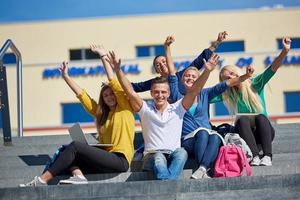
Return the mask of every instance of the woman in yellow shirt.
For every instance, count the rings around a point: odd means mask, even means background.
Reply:
[[[108,55],[103,47],[92,45],[91,50],[99,55],[106,70],[107,77],[109,81],[108,85],[103,86],[100,92],[98,103],[91,98],[84,89],[83,91],[68,74],[68,62],[63,62],[60,69],[62,73],[63,78],[76,95],[86,110],[88,112],[96,118],[96,124],[99,135],[99,142],[113,144],[113,146],[103,149],[76,141],[71,142],[61,153],[57,159],[49,168],[49,169],[40,176],[36,176],[31,182],[19,185],[24,187],[29,186],[34,186],[45,185],[54,177],[58,174],[67,169],[74,175],[66,180],[61,180],[60,183],[69,184],[86,184],[88,180],[84,177],[83,172],[88,173],[123,172],[127,171],[133,157],[134,151],[133,138],[134,140],[134,128],[135,124],[134,117],[134,113],[118,80],[114,77],[112,69],[108,60]]]

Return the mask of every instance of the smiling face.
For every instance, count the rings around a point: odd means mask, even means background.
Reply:
[[[117,102],[116,103],[116,98],[113,92],[109,86],[108,88],[103,91],[102,97],[105,104],[111,109],[115,107]]]
[[[190,89],[192,87],[194,83],[198,78],[200,74],[199,73],[198,69],[194,67],[188,67],[190,68],[186,69],[182,77],[182,82],[184,85],[186,89]]]
[[[152,85],[151,90],[151,95],[157,108],[162,108],[167,105],[167,101],[170,95],[170,91],[168,83],[156,83]]]
[[[156,72],[160,74],[161,76],[166,77],[170,74],[169,73],[167,65],[166,58],[163,56],[159,56],[155,58],[154,63],[153,62]]]

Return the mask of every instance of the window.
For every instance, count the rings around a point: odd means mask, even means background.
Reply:
[[[147,57],[160,55],[164,55],[164,46],[162,45],[153,45],[151,46],[136,46],[136,56],[139,57]]]
[[[223,102],[218,102],[214,104],[215,106],[215,116],[224,116],[229,115],[229,113],[226,107]]]
[[[69,52],[70,56],[70,60],[82,60],[83,59],[82,50],[80,49],[73,49],[75,50],[70,50]]]
[[[16,62],[16,57],[14,53],[5,53],[4,57],[3,58],[3,64],[15,64]]]
[[[243,52],[245,51],[244,42],[243,40],[239,41],[229,41],[225,42],[227,41],[221,43],[218,47],[216,51],[216,52],[220,53],[221,52]]]
[[[284,92],[285,104],[285,112],[300,112],[300,106],[299,102],[300,96],[300,91],[295,91],[297,92]]]
[[[93,52],[89,49],[71,49],[70,51],[69,49],[70,60],[83,60],[88,59],[86,60],[95,59],[99,59],[99,55]]]
[[[99,59],[100,58],[99,55],[93,52],[89,49],[85,49],[85,59]]]
[[[62,123],[66,123],[85,122],[94,122],[94,118],[91,115],[87,113],[81,104],[82,103],[63,103],[61,104],[62,112]]]
[[[291,49],[299,49],[300,47],[300,38],[291,38],[292,42],[291,45]],[[278,39],[277,40],[277,45],[278,49],[282,49],[282,38]]]

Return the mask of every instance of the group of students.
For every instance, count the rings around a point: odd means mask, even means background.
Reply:
[[[83,173],[100,173],[125,172],[129,169],[134,153],[134,131],[135,127],[134,112],[138,113],[140,117],[145,147],[143,155],[143,170],[152,170],[157,180],[173,180],[178,178],[182,172],[186,161],[190,157],[195,158],[198,164],[198,169],[193,172],[191,179],[210,178],[221,143],[220,134],[214,134],[209,118],[209,104],[223,101],[231,114],[240,113],[255,113],[255,125],[251,124],[248,117],[241,117],[235,123],[235,130],[248,144],[253,154],[253,158],[250,164],[256,166],[261,165],[272,166],[272,143],[275,133],[267,115],[264,94],[264,87],[280,67],[291,46],[291,39],[284,37],[282,41],[283,49],[277,58],[260,74],[252,78],[254,70],[251,66],[246,68],[246,72],[235,66],[224,66],[220,71],[219,77],[220,82],[213,87],[203,88],[211,73],[219,63],[219,56],[214,52],[218,46],[227,36],[227,32],[218,33],[218,38],[209,48],[204,50],[186,69],[176,72],[171,54],[170,46],[175,41],[173,36],[168,36],[164,42],[165,54],[155,57],[153,64],[156,71],[160,76],[143,82],[135,83],[130,82],[120,68],[122,62],[113,51],[108,52],[101,46],[91,45],[91,50],[98,54],[105,68],[108,81],[101,89],[98,102],[91,98],[86,91],[79,87],[68,75],[68,62],[63,62],[60,68],[64,80],[77,96],[87,112],[94,116],[99,137],[99,143],[110,143],[114,146],[102,148],[91,146],[75,141],[71,142],[61,153],[49,169],[29,182],[19,186],[34,186],[45,185],[54,177],[63,171],[68,170],[74,175],[66,180],[61,180],[61,183],[84,184],[88,182]],[[153,100],[152,104],[146,103],[137,93],[149,90]],[[259,156],[259,145],[262,149],[263,155]]]

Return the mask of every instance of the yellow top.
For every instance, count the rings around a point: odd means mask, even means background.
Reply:
[[[116,97],[117,103],[116,109],[114,111],[110,111],[106,122],[101,128],[102,132],[100,136],[100,143],[109,144],[113,144],[113,147],[108,147],[105,149],[109,152],[118,152],[124,154],[129,164],[131,163],[133,157],[134,151],[134,143],[133,145],[135,124],[134,113],[127,98],[125,93],[122,88],[117,79],[115,78],[109,82],[109,85]],[[83,92],[77,96],[87,112],[88,112],[95,117],[96,116],[97,104],[94,99],[93,100],[84,89]]]

